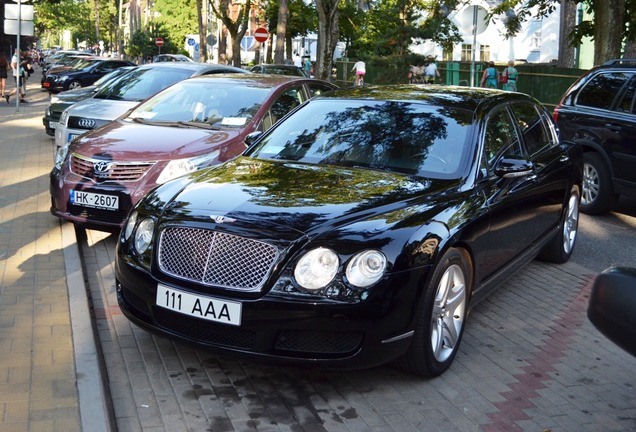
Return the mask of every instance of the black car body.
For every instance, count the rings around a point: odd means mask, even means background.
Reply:
[[[559,263],[569,259],[576,239],[582,160],[581,147],[558,141],[554,123],[545,108],[528,96],[517,93],[438,86],[396,86],[392,87],[339,90],[308,101],[259,138],[243,155],[225,164],[171,181],[151,191],[131,212],[117,245],[116,270],[118,302],[126,317],[147,330],[217,352],[266,360],[345,368],[364,368],[397,359],[403,369],[429,377],[445,372],[456,355],[468,310],[521,265],[537,256]]]
[[[620,194],[636,196],[636,61],[614,60],[591,70],[576,81],[564,95],[553,113],[563,139],[572,140],[579,144],[584,152],[584,179],[581,206],[581,211],[591,214],[601,214],[611,209]]]
[[[64,91],[86,86],[91,85],[100,78],[118,68],[130,66],[137,66],[133,62],[125,60],[94,58],[87,58],[81,60],[69,69],[56,70],[56,68],[52,68],[43,79],[41,84],[43,88],[49,91],[54,92]]]
[[[101,87],[117,79],[137,66],[127,66],[119,68],[100,78],[92,85],[62,92],[56,94],[51,96],[49,105],[46,109],[43,118],[43,123],[47,135],[54,136],[56,127],[59,122],[62,112],[67,108],[80,101],[91,97],[98,92]]]

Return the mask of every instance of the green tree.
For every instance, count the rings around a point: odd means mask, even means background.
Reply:
[[[230,34],[232,50],[232,64],[237,67],[241,67],[241,59],[240,55],[241,51],[240,43],[248,28],[250,13],[252,2],[249,0],[233,5],[229,0],[221,1],[217,6],[214,1],[210,4],[216,17],[222,21],[228,32]],[[236,7],[236,21],[231,18],[232,7]]]
[[[184,46],[187,34],[199,34],[198,18],[196,0],[157,0],[154,6],[154,10],[158,13],[154,21],[161,27],[162,34],[156,35],[172,41],[176,46],[180,47]],[[173,50],[164,45],[161,52],[173,52]]]

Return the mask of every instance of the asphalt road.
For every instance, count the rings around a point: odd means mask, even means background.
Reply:
[[[578,237],[572,259],[576,263],[595,271],[600,272],[611,266],[629,266],[636,267],[636,198],[627,198],[621,197],[613,211],[604,215],[592,216],[581,214]]]

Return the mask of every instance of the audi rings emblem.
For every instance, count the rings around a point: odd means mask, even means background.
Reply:
[[[96,175],[102,175],[110,170],[111,164],[110,162],[106,161],[98,161],[93,163],[94,171]]]
[[[79,119],[78,124],[79,127],[86,129],[91,129],[95,127],[96,125],[96,121],[93,119],[89,119],[81,118],[83,119]]]

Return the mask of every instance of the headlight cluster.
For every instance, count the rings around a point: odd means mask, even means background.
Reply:
[[[60,171],[68,153],[69,148],[69,144],[67,142],[66,144],[59,147],[56,153],[54,163],[54,169],[58,171]]]
[[[325,287],[335,279],[340,265],[339,256],[332,250],[320,247],[312,250],[303,255],[296,265],[294,271],[294,276],[298,284],[308,290],[317,290]],[[345,274],[347,282],[357,288],[365,288],[377,282],[385,273],[387,266],[386,256],[382,252],[375,250],[365,250],[352,257],[347,264]]]
[[[162,184],[170,180],[205,167],[213,160],[219,156],[219,152],[218,150],[204,155],[191,158],[171,160],[162,171],[157,180],[157,184]]]
[[[141,255],[145,253],[149,248],[153,238],[155,222],[152,218],[144,218],[138,222],[139,216],[137,211],[134,211],[129,217],[123,230],[124,236],[124,240],[128,241],[132,237],[132,244],[136,252]]]

